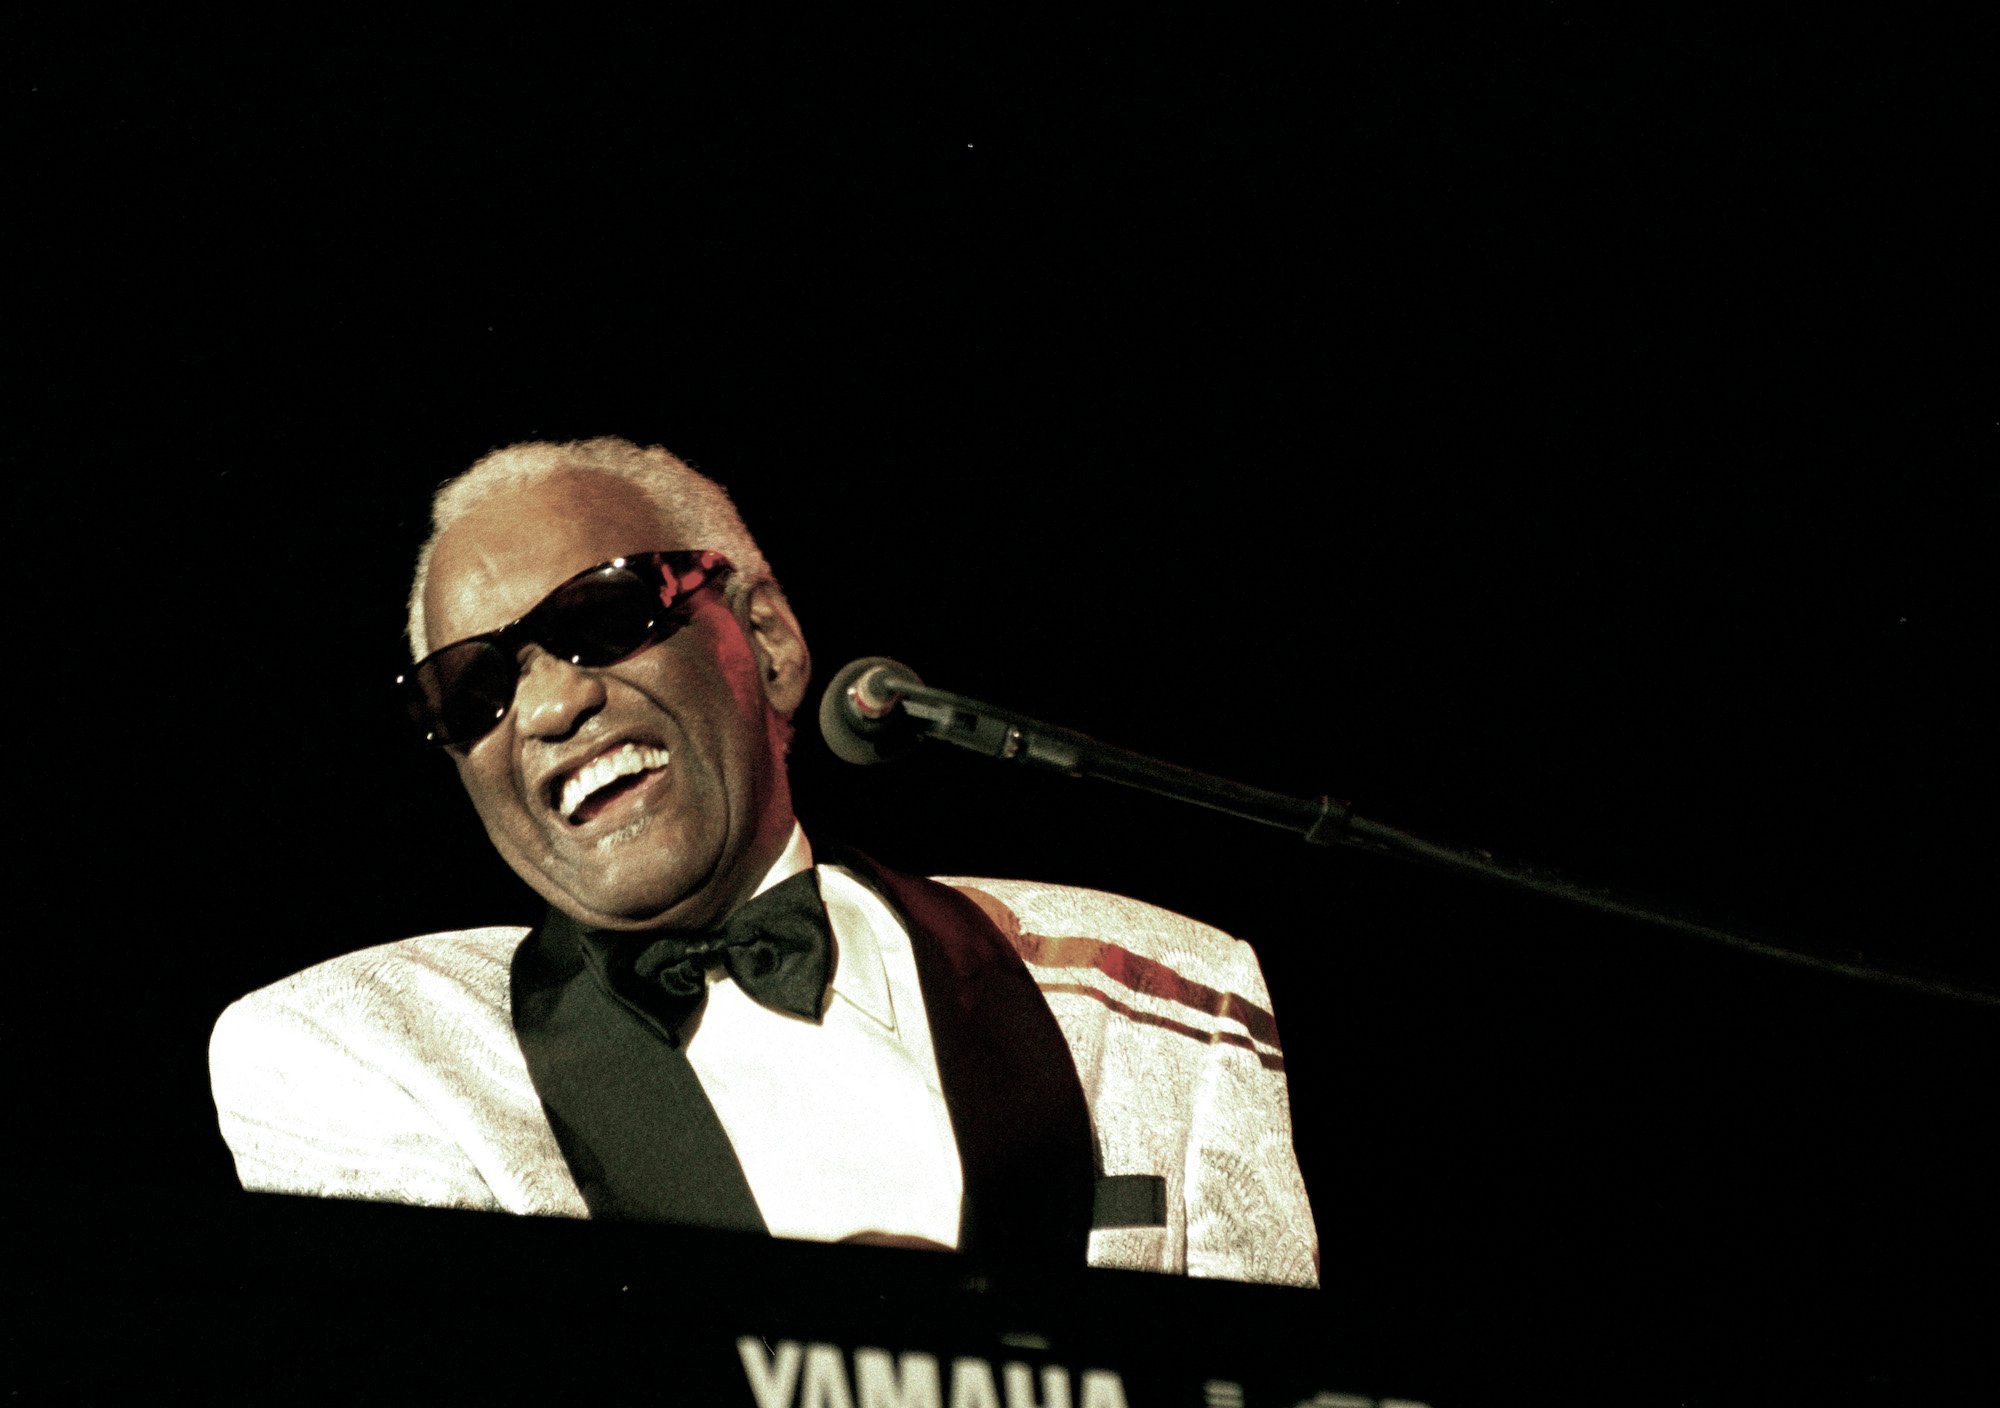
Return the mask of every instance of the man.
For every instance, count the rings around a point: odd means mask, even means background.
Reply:
[[[825,1240],[852,1239],[1300,1284],[1317,1280],[1317,1244],[1290,1140],[1282,1058],[1258,966],[1246,945],[1179,916],[1121,897],[1017,881],[920,881],[853,854],[817,855],[794,820],[784,762],[811,662],[786,598],[722,489],[662,450],[603,440],[516,446],[490,455],[439,492],[410,600],[411,670],[401,682],[414,724],[450,755],[494,846],[551,908],[540,927],[436,934],[337,958],[240,1000],[217,1023],[210,1058],[221,1127],[249,1189],[546,1214],[682,1222]]]

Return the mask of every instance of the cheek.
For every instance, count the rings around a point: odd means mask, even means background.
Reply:
[[[718,632],[714,645],[715,665],[740,712],[762,699],[758,662],[753,647],[741,631]]]
[[[700,694],[712,702],[705,712],[717,734],[716,741],[726,756],[760,752],[766,736],[766,704],[755,651],[741,632],[732,628],[714,631],[702,664],[703,679],[693,682]]]

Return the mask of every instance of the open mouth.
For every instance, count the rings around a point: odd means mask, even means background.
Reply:
[[[640,786],[667,765],[671,754],[664,748],[628,742],[597,756],[554,785],[552,801],[561,817],[574,827],[585,824],[623,796]]]

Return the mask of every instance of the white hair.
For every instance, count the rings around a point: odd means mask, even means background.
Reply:
[[[523,442],[491,452],[439,488],[432,501],[431,532],[419,551],[408,606],[407,630],[414,660],[429,652],[423,606],[432,559],[439,537],[478,505],[496,494],[523,489],[565,471],[598,473],[632,482],[644,492],[664,525],[670,524],[683,542],[663,545],[718,550],[735,568],[725,585],[725,598],[734,609],[752,587],[760,583],[778,586],[764,557],[723,487],[659,446],[643,447],[617,436],[569,442]]]

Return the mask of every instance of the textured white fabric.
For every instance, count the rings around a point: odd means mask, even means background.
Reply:
[[[1090,1264],[1293,1284],[1317,1283],[1317,1240],[1293,1149],[1284,1075],[1261,973],[1249,947],[1209,927],[1138,901],[1077,889],[1001,880],[945,880],[978,901],[1021,952],[1063,1030],[1083,1084],[1104,1174],[1153,1174],[1165,1180],[1167,1226],[1092,1232]],[[245,1187],[259,1190],[580,1217],[588,1215],[541,1110],[510,1022],[509,959],[526,930],[500,927],[431,935],[338,957],[241,999],[222,1014],[211,1044],[211,1069],[220,1122]]]
[[[829,1241],[864,1231],[918,1236],[945,1246],[957,1246],[963,1187],[962,1171],[938,1075],[911,947],[900,922],[880,899],[840,867],[821,866],[818,878],[836,948],[830,1000],[819,1025],[757,1004],[719,965],[709,971],[708,1000],[688,1030],[685,1051],[734,1149],[766,1224],[774,1235]],[[795,828],[789,847],[760,885],[757,894],[813,865],[804,833]]]
[[[1166,1178],[1167,1228],[1095,1230],[1090,1236],[1090,1264],[1180,1271],[1199,1276],[1305,1285],[1318,1284],[1318,1246],[1306,1193],[1296,1162],[1281,1050],[1237,1014],[1243,1004],[1268,1015],[1271,1004],[1253,949],[1219,931],[1152,905],[1099,892],[1016,881],[939,878],[971,894],[1016,945],[1057,1018],[1081,1076],[1105,1174],[1157,1174]],[[1115,976],[1120,953],[1143,961],[1138,972]],[[1210,990],[1202,996],[1177,991],[1173,979]]]

